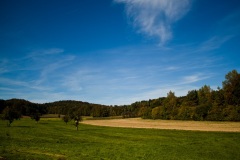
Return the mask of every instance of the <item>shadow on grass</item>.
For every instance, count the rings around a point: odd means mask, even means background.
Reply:
[[[46,122],[40,122],[35,124],[43,125],[50,124]]]
[[[13,126],[11,127],[20,128],[33,128],[33,126]]]

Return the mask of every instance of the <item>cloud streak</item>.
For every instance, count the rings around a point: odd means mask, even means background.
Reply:
[[[60,54],[64,52],[64,50],[59,48],[52,48],[50,49],[36,50],[30,53],[26,58],[33,58],[46,55],[53,55]]]
[[[134,27],[138,28],[139,32],[151,37],[157,37],[159,40],[161,45],[165,43],[172,38],[172,33],[171,26],[172,24],[180,19],[189,11],[190,7],[190,0],[183,0],[179,1],[175,0],[113,0],[118,3],[123,3],[125,4],[126,12],[127,16],[131,19],[132,22]]]

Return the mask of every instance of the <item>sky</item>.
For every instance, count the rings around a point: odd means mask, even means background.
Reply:
[[[93,103],[109,105],[119,105],[130,104],[138,101],[166,97],[170,90],[174,92],[176,96],[184,96],[191,90],[198,89],[207,84],[213,89],[221,87],[227,73],[234,69],[240,72],[240,0],[234,0],[112,0],[40,0],[36,1],[28,0],[0,0],[0,99],[6,99],[17,98],[24,99],[37,103],[51,102],[61,100],[78,100]]]

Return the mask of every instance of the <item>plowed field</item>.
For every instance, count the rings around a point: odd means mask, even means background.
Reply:
[[[118,127],[135,128],[148,128],[161,129],[182,130],[190,130],[207,131],[211,131],[232,132],[240,132],[240,122],[220,122],[200,121],[188,121],[168,120],[144,120],[140,118],[131,118],[129,119],[120,119],[100,120],[86,120],[82,122],[82,123],[86,124],[104,126]]]

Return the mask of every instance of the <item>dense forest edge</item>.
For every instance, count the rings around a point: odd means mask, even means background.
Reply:
[[[167,97],[163,97],[136,102],[129,105],[120,105],[110,106],[90,103],[86,102],[69,100],[59,101],[48,103],[40,104],[21,99],[0,100],[0,110],[1,118],[9,121],[9,126],[14,119],[18,119],[24,116],[30,116],[37,121],[39,120],[41,115],[46,114],[52,114],[65,115],[67,124],[68,119],[67,117],[85,116],[100,117],[121,116],[124,118],[141,117],[144,119],[153,119],[176,120],[217,121],[240,121],[240,75],[235,69],[226,74],[225,79],[222,83],[222,88],[218,87],[217,91],[212,89],[207,84],[197,90],[188,91],[186,96],[177,97],[174,92],[170,91],[167,95]]]

